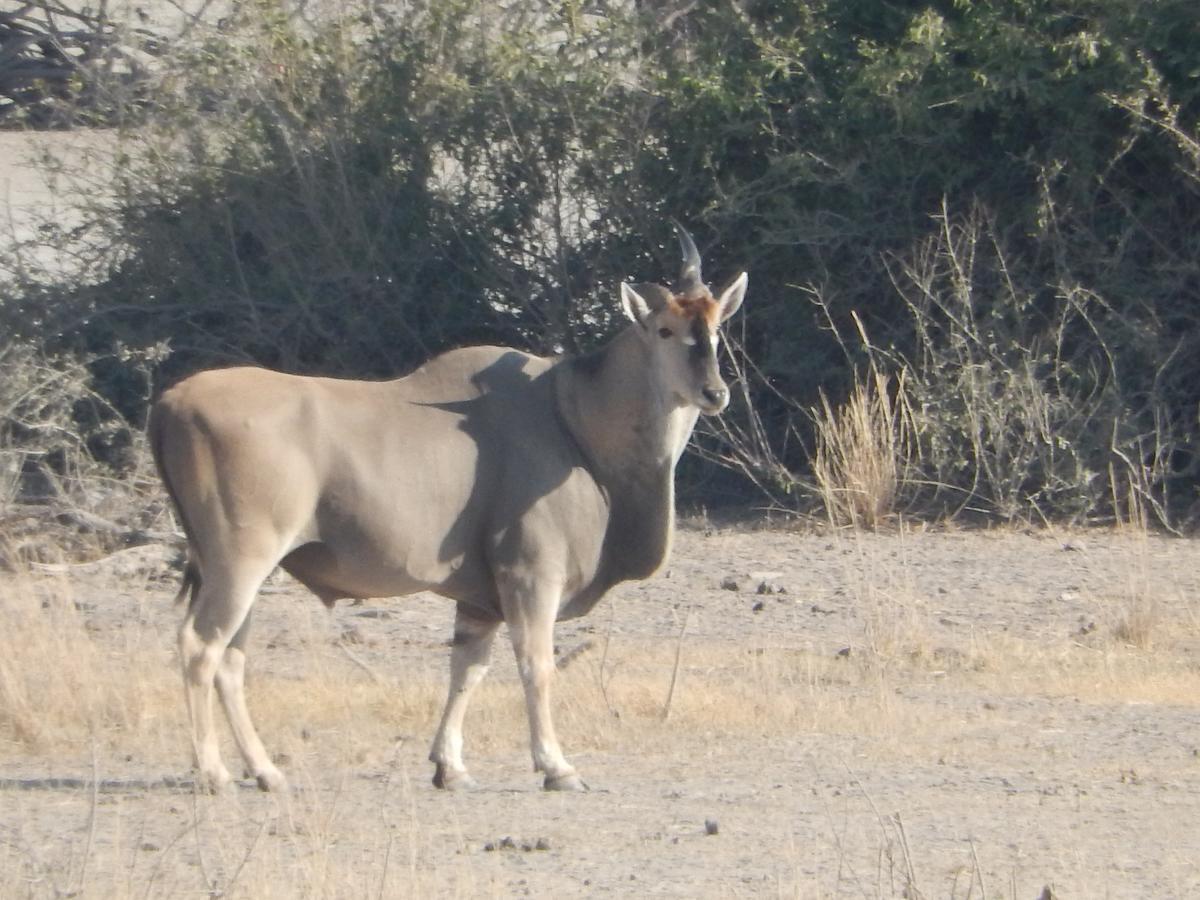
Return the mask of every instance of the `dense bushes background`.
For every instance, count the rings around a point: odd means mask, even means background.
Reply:
[[[670,278],[676,268],[669,216],[691,226],[715,282],[751,271],[750,300],[733,336],[746,389],[739,404],[705,436],[687,475],[697,497],[755,496],[795,509],[814,496],[809,452],[847,398],[868,388],[891,414],[872,417],[898,474],[889,508],[928,516],[965,511],[1007,519],[1103,520],[1147,511],[1165,525],[1183,522],[1200,478],[1195,452],[1200,383],[1200,22],[1189,0],[1021,0],[1017,2],[569,2],[549,7],[531,0],[415,2],[390,11],[366,2],[315,23],[252,2],[214,28],[193,27],[160,62],[156,107],[129,135],[117,178],[74,233],[41,232],[87,250],[68,280],[7,259],[0,301],[0,341],[90,365],[94,390],[135,428],[144,416],[147,388],[203,366],[249,360],[295,371],[374,376],[398,374],[445,347],[479,341],[510,343],[539,352],[578,351],[612,330],[618,281]],[[834,491],[856,491],[853,452]],[[0,441],[20,441],[8,423]]]

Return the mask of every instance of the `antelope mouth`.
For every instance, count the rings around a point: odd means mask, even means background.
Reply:
[[[704,388],[697,399],[696,404],[702,414],[708,416],[719,414],[727,407],[729,400],[729,390],[725,387],[718,388]]]

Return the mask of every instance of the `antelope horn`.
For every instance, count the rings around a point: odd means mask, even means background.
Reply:
[[[684,296],[690,296],[699,291],[703,291],[703,283],[701,275],[701,261],[699,253],[693,239],[684,227],[677,220],[671,219],[677,231],[683,258],[679,284],[679,292]]]

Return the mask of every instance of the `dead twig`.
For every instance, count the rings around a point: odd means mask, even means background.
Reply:
[[[896,811],[891,818],[898,835],[906,872],[907,890],[905,896],[914,900],[918,900],[922,895],[917,885],[915,871],[907,838],[900,813]]]
[[[337,645],[347,657],[350,661],[367,673],[376,683],[386,685],[388,684],[388,680],[374,669],[351,650],[345,641],[338,641]]]
[[[972,838],[968,838],[970,848],[976,875],[981,892],[981,896],[982,900],[986,900],[987,896],[986,886],[985,886],[982,868],[978,856],[976,846]]]
[[[600,690],[610,715],[616,718],[620,718],[620,712],[614,708],[608,692],[608,683],[605,676],[615,617],[615,604],[610,600],[609,605],[610,616],[608,628],[605,635],[602,654],[599,664],[598,678]]]
[[[662,717],[665,722],[670,717],[674,696],[676,691],[681,662],[683,641],[688,629],[691,617],[691,608],[689,607],[684,619],[677,641],[670,685]]]
[[[87,841],[85,847],[78,882],[77,893],[81,894],[85,893],[87,872],[95,841],[100,780],[98,774],[98,765],[94,735],[91,742],[92,784]]]
[[[219,892],[221,896],[232,896],[234,888],[240,875],[256,849],[260,839],[267,826],[269,819],[265,817],[237,867],[228,880],[223,889]]]

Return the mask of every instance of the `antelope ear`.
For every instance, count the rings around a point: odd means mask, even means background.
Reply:
[[[722,323],[730,318],[740,307],[744,298],[748,283],[748,274],[744,271],[722,294],[718,301],[719,313],[719,318]]]
[[[621,283],[621,303],[623,311],[628,318],[645,328],[649,327],[649,322],[652,315],[652,310],[649,303],[629,284]]]

